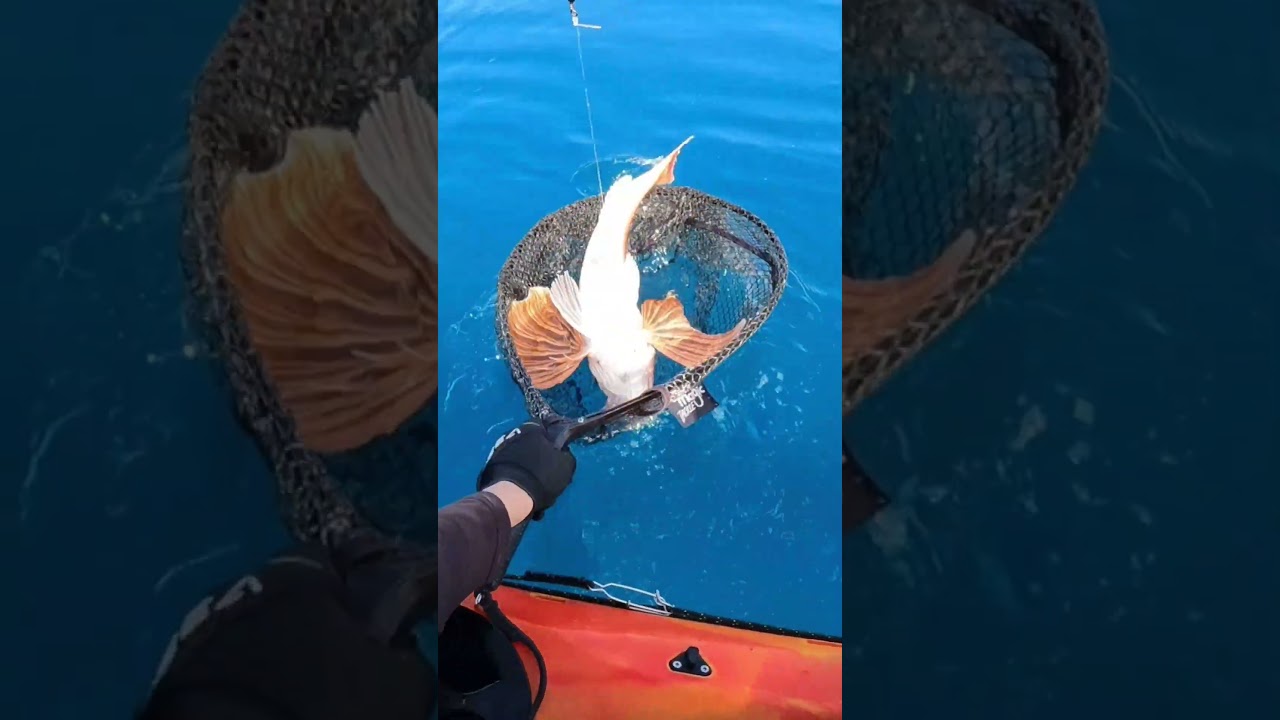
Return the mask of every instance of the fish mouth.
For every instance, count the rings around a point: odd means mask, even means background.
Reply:
[[[549,428],[556,443],[559,447],[606,428],[608,437],[622,432],[637,429],[656,421],[666,407],[665,395],[661,389],[654,387],[629,400],[613,405],[593,414],[577,418],[558,417],[550,423]]]

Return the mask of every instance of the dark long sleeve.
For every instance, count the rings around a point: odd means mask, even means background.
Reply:
[[[511,540],[510,516],[500,499],[488,492],[477,492],[438,510],[438,544],[439,566],[438,597],[438,627],[443,628],[449,616],[467,597],[491,581],[502,569],[498,566]]]

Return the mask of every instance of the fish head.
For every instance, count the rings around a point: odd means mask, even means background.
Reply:
[[[634,338],[619,338],[616,342],[599,343],[593,342],[588,359],[591,371],[601,389],[612,402],[625,402],[652,388],[656,361],[655,349],[638,334]]]

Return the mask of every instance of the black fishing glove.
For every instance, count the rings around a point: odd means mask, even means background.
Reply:
[[[572,481],[577,461],[569,450],[556,448],[546,428],[539,422],[528,422],[516,428],[497,442],[477,482],[477,490],[482,490],[498,482],[509,481],[526,491],[533,500],[533,520],[540,520],[545,510],[551,507]]]
[[[363,532],[331,551],[318,545],[305,545],[276,558],[256,572],[207,597],[188,614],[163,659],[155,687],[139,720],[371,720],[421,720],[430,716],[436,697],[436,672],[419,651],[412,633],[413,624],[433,617],[437,569],[435,553]]]

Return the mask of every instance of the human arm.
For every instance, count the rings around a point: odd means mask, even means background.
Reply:
[[[534,503],[530,494],[511,481],[502,480],[497,482],[482,491],[497,496],[504,506],[509,518],[511,528],[513,528],[526,519],[533,513]]]
[[[501,569],[502,556],[510,541],[512,524],[510,512],[498,495],[481,491],[463,498],[441,509],[438,514],[438,544],[439,566],[437,625],[442,630],[448,618],[465,598],[492,580]]]
[[[492,581],[502,569],[500,565],[511,538],[511,529],[527,518],[533,511],[533,498],[513,482],[503,480],[441,509],[438,514],[438,541],[440,564],[438,587],[438,627],[442,628],[449,615],[468,595]]]
[[[465,598],[497,580],[505,568],[513,528],[532,516],[536,520],[551,506],[572,480],[577,463],[569,451],[555,447],[542,424],[530,422],[505,435],[495,446],[477,482],[477,492],[441,509],[438,516],[438,549],[440,564],[437,623],[442,632],[449,617]]]
[[[160,664],[154,687],[139,718],[145,720],[343,720],[354,717],[414,720],[426,717],[435,703],[436,672],[418,651],[409,626],[430,610],[414,600],[422,586],[434,584],[435,559],[430,552],[364,532],[333,550],[316,544],[303,544],[273,558],[255,571],[207,596],[187,614]]]

